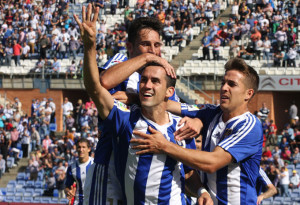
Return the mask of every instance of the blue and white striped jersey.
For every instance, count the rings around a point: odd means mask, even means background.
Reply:
[[[67,170],[66,183],[65,183],[67,187],[68,187],[72,186],[75,181],[76,183],[76,194],[75,198],[74,205],[82,205],[84,197],[83,192],[87,174],[88,172],[88,170],[93,163],[93,158],[89,157],[89,159],[87,162],[83,163],[79,163],[79,161],[78,160],[74,161],[71,165],[70,164]]]
[[[184,172],[182,163],[179,162],[164,154],[150,154],[138,155],[134,154],[138,151],[131,148],[130,139],[139,137],[132,134],[133,130],[137,130],[145,133],[149,133],[148,126],[151,126],[162,133],[170,141],[186,148],[196,149],[194,139],[180,142],[175,141],[173,133],[179,128],[178,125],[180,118],[169,113],[170,123],[163,125],[159,125],[143,116],[139,107],[135,105],[129,107],[119,101],[115,101],[114,106],[106,120],[100,122],[102,131],[104,135],[110,135],[113,141],[116,165],[116,171],[122,187],[123,192],[127,196],[124,196],[128,205],[151,204],[185,204],[184,191]]]
[[[212,174],[209,174],[202,172],[202,180],[209,190],[215,204],[256,204],[257,200],[257,196],[255,187],[257,178],[259,174],[260,160],[261,160],[262,150],[263,135],[261,123],[255,116],[248,112],[233,118],[226,122],[222,122],[222,111],[219,106],[207,105],[201,105],[200,108],[194,105],[181,104],[182,116],[197,117],[203,121],[203,128],[202,133],[203,137],[202,144],[202,150],[210,152],[214,150],[217,145],[231,154],[235,161],[220,169],[216,172]]]
[[[257,179],[256,186],[257,196],[258,196],[262,193],[260,192],[264,192],[266,191],[266,187],[270,184],[272,184],[272,183],[263,169],[260,166],[259,175]]]

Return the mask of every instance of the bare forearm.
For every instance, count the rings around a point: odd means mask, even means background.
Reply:
[[[176,115],[181,115],[181,104],[177,102],[170,100],[168,100],[167,105],[167,111],[168,111]]]
[[[202,182],[201,184],[200,178],[198,174],[195,170],[191,170],[189,173],[185,174],[185,185],[186,193],[188,193],[188,195],[194,197],[198,197],[198,196],[197,192],[200,187],[203,187]]]
[[[115,65],[111,67],[102,73],[101,78],[101,83],[106,89],[110,89],[115,87],[125,80],[132,74],[137,71],[142,67],[146,65],[148,61],[147,60],[151,54],[143,54],[141,55],[136,57]]]
[[[191,167],[195,169],[201,170],[210,173],[212,173],[223,167],[231,162],[232,159],[230,154],[226,152],[221,148],[217,146],[218,153],[222,152],[222,157],[214,151],[212,152],[208,152],[183,148],[171,142],[169,142],[162,146],[162,151],[171,157],[181,162],[186,165]]]
[[[266,199],[273,196],[273,195],[277,194],[277,190],[275,186],[272,184],[270,184],[268,190],[262,194],[260,195],[263,196],[264,199]]]

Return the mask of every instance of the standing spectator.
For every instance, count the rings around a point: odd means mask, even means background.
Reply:
[[[295,103],[295,101],[292,101],[290,106],[289,110],[286,110],[287,113],[288,111],[290,122],[291,124],[295,124],[295,118],[298,114],[298,109]]]
[[[6,160],[8,155],[8,151],[11,145],[11,141],[6,134],[6,133],[3,128],[0,127],[0,149],[2,156],[3,154],[3,159],[5,159],[5,160],[6,165],[5,163],[6,170],[4,171],[8,172],[7,162]]]
[[[4,64],[3,60],[4,61],[5,54],[5,50],[1,42],[0,44],[0,65],[3,65]]]
[[[173,38],[175,42],[174,41],[174,46],[179,46],[179,51],[182,51],[182,44],[184,40],[184,38],[182,34],[177,30],[176,31],[176,32]]]
[[[47,57],[47,52],[48,48],[50,45],[50,40],[48,39],[46,34],[42,35],[42,36],[39,42],[40,44],[40,58],[46,59],[45,58]]]
[[[30,48],[25,41],[23,44],[22,51],[22,55],[21,56],[22,60],[28,59],[29,57]]]
[[[71,36],[71,40],[69,42],[69,47],[70,55],[69,55],[70,57],[72,53],[73,56],[73,59],[76,59],[76,53],[78,49],[80,46],[79,42],[76,40],[74,36]]]
[[[28,130],[27,126],[26,126],[21,134],[22,144],[23,158],[27,158],[29,155],[28,156],[30,149],[29,151],[29,146],[31,137],[30,136],[30,132]]]
[[[37,144],[39,147],[40,143],[40,137],[39,133],[36,129],[35,126],[32,126],[31,129],[31,143],[32,151],[35,151],[37,148]]]
[[[278,27],[278,29],[274,36],[276,38],[278,47],[280,51],[283,51],[284,49],[284,43],[287,39],[287,37],[286,32],[281,28],[283,27]]]
[[[63,115],[64,129],[64,131],[66,126],[65,123],[66,119],[68,115],[70,115],[73,110],[73,104],[70,102],[69,101],[67,97],[65,97],[64,100],[62,107],[63,111]]]
[[[30,32],[27,33],[28,44],[30,48],[30,52],[33,53],[34,53],[35,49],[36,35],[36,33],[32,27],[30,28]]]
[[[282,52],[278,49],[276,49],[273,55],[274,55],[274,67],[280,67],[281,65],[281,61],[283,61],[285,55],[283,50]]]
[[[255,29],[254,27],[253,32],[250,38],[251,38],[252,45],[255,50],[256,48],[256,42],[261,39],[261,34],[256,27]]]
[[[211,44],[213,48],[213,60],[219,60],[219,53],[221,42],[218,38],[217,35],[215,35],[211,43]]]
[[[297,55],[297,51],[296,44],[293,44],[293,45],[289,50],[287,54],[288,58],[288,66],[292,67],[296,67],[296,60],[295,62]]]
[[[239,41],[235,40],[234,36],[232,36],[230,41],[229,42],[229,47],[230,45],[229,52],[230,59],[233,58],[235,58],[237,56],[238,52],[238,46],[239,48],[238,42]]]
[[[116,0],[111,0],[111,14],[114,15],[116,14],[116,10],[118,6],[119,2]]]
[[[270,50],[271,46],[271,42],[268,37],[269,36],[265,36],[265,40],[263,42],[263,55],[264,53],[263,58],[263,60],[267,59],[267,63],[269,63]]]
[[[289,177],[289,173],[287,168],[283,166],[282,168],[281,166],[281,171],[279,176],[280,180],[281,196],[290,197],[291,197],[291,196],[288,189],[290,182]]]
[[[60,40],[58,44],[57,49],[59,53],[59,57],[61,60],[65,58],[66,57],[67,47],[68,45],[66,41],[65,43],[65,37],[63,36],[61,40]]]
[[[292,161],[295,166],[299,163],[300,163],[300,156],[299,149],[297,146],[294,150],[294,153],[292,155]]]
[[[211,44],[211,39],[207,31],[206,30],[205,35],[202,39],[203,53],[203,59],[201,60],[205,60],[207,57],[207,60],[210,60],[210,56],[209,47]]]
[[[15,63],[16,66],[21,65],[20,62],[20,58],[21,54],[23,51],[22,46],[17,43],[17,40],[13,40],[14,45],[13,46],[13,52]]]
[[[1,179],[3,174],[5,173],[6,165],[5,166],[6,162],[3,158],[3,156],[1,153],[0,155],[0,179]]]
[[[66,198],[65,191],[64,193],[65,185],[66,176],[65,172],[61,172],[58,176],[57,180],[56,181],[56,188],[58,189],[59,195],[58,197],[61,198]]]
[[[48,151],[48,150],[52,143],[52,141],[49,136],[50,135],[45,135],[45,139],[43,139],[42,144],[42,148]]]
[[[270,122],[268,130],[269,130],[268,137],[270,143],[272,144],[276,144],[277,142],[277,133],[276,135],[277,131],[277,127],[273,120],[270,120]]]
[[[293,174],[290,179],[289,189],[290,187],[293,191],[293,189],[297,189],[299,187],[300,181],[299,175],[298,175],[296,170],[293,170],[292,172]]]
[[[13,54],[13,48],[11,42],[9,42],[7,47],[5,49],[5,57],[6,65],[11,66],[11,61]]]
[[[270,111],[266,106],[266,103],[264,103],[266,102],[262,103],[262,106],[259,111],[262,113],[261,120],[264,121],[268,118],[268,113],[269,115]]]
[[[215,0],[214,4],[212,6],[215,20],[219,15],[220,13],[220,2],[219,4],[218,0]]]
[[[165,46],[172,46],[171,43],[174,33],[174,29],[172,25],[171,26],[170,21],[163,29],[165,41]]]

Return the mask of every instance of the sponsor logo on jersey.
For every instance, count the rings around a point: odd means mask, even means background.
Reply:
[[[126,112],[130,112],[129,106],[128,106],[125,104],[121,102],[117,101],[116,100],[116,104],[117,108],[121,110],[122,111]]]

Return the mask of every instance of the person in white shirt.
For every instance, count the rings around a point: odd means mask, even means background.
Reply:
[[[69,101],[67,97],[65,97],[64,102],[62,106],[63,112],[63,120],[64,124],[63,126],[65,129],[65,121],[67,116],[70,115],[70,114],[73,110],[73,104],[70,102]]]
[[[36,40],[36,33],[32,27],[31,26],[30,33],[29,31],[27,35],[28,43],[29,47],[30,45],[30,52],[33,53],[34,53],[34,49]]]
[[[292,67],[296,67],[296,63],[295,60],[297,56],[297,51],[296,44],[294,44],[289,50],[287,54],[288,58],[288,65]]]
[[[30,48],[25,41],[23,44],[22,50],[22,54],[21,58],[24,60],[24,59],[28,59],[29,55]]]
[[[282,196],[290,197],[291,196],[288,189],[289,183],[290,185],[289,174],[288,170],[284,165],[282,168],[281,166],[281,171],[279,177],[280,177],[280,181],[281,195]]]
[[[269,36],[265,36],[265,40],[263,42],[263,60],[267,59],[267,62],[269,62],[270,50],[271,46],[271,42],[268,37]]]

